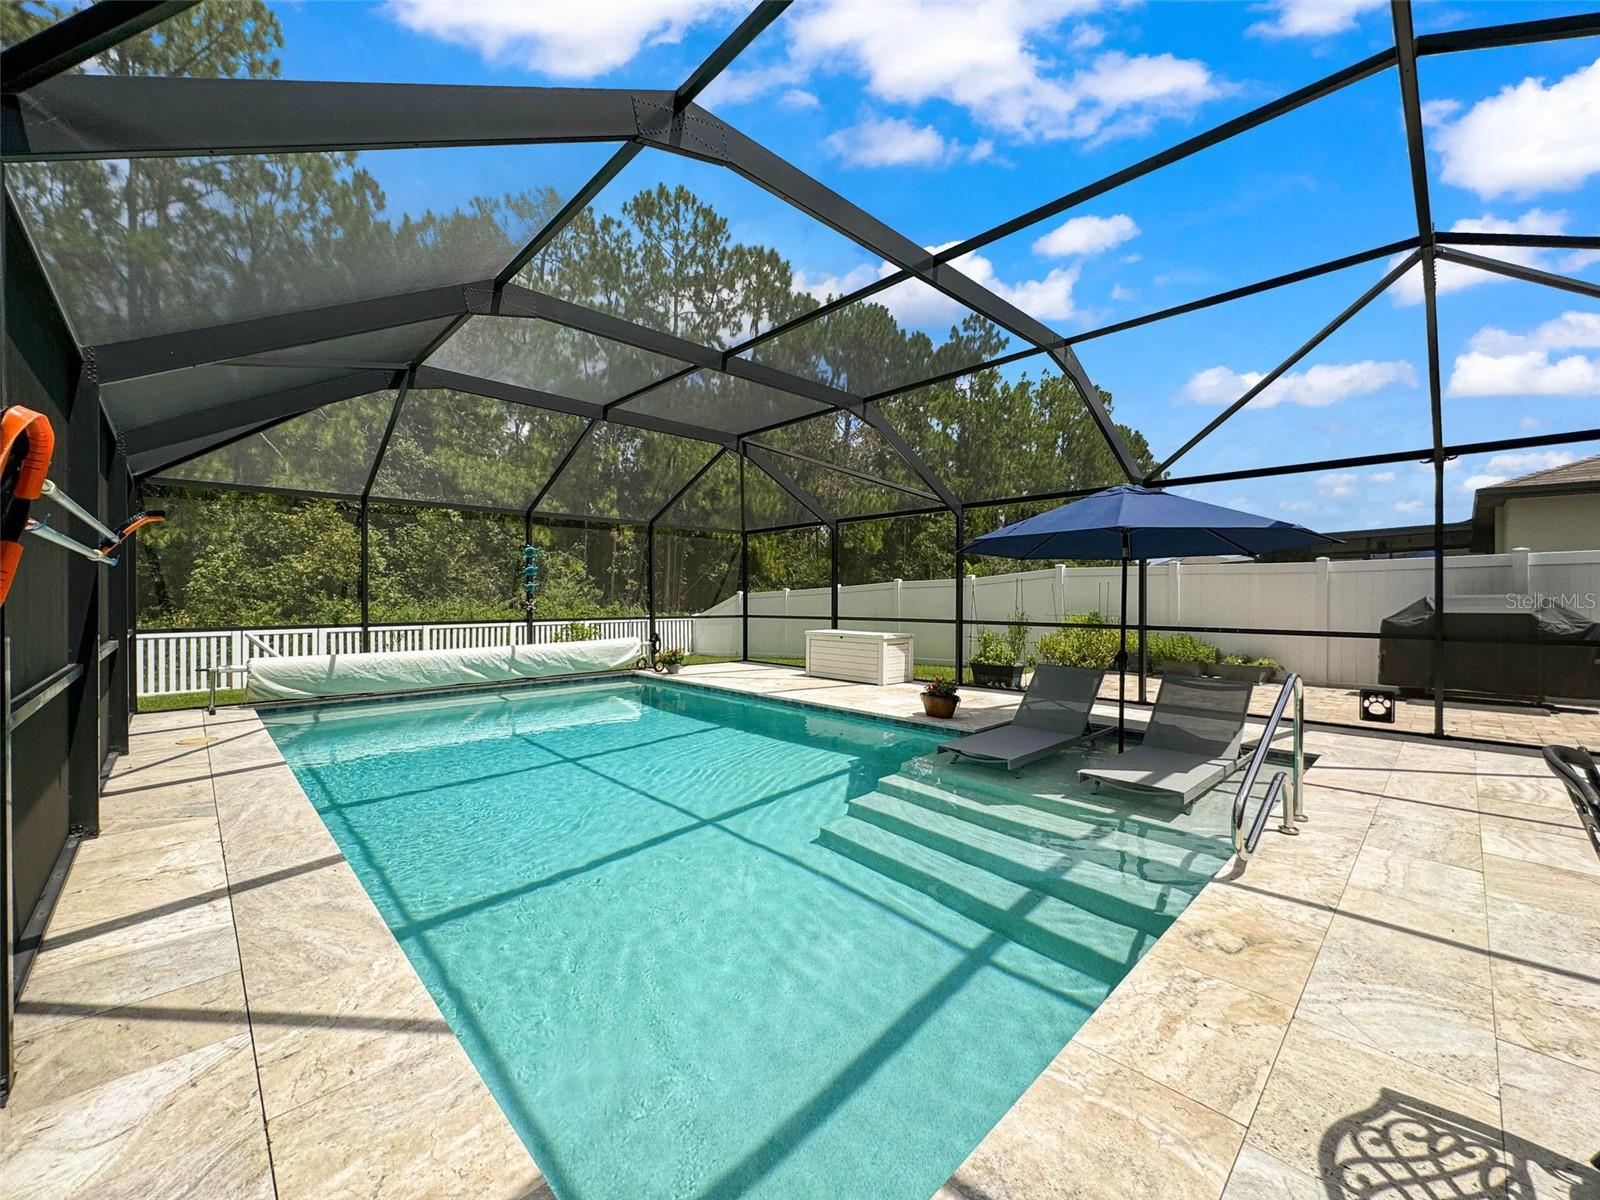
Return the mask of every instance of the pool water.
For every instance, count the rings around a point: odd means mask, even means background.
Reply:
[[[1198,870],[1097,845],[1075,890],[1045,897],[1027,887],[1037,854],[1061,851],[1061,830],[1034,837],[995,823],[994,806],[966,841],[952,815],[914,806],[939,738],[918,729],[666,682],[631,680],[279,712],[263,718],[282,752],[498,1101],[562,1200],[717,1200],[731,1197],[926,1200],[1012,1104],[1211,871]],[[1132,902],[1115,897],[1105,879],[1130,880]],[[1149,897],[1151,922],[1122,910]]]

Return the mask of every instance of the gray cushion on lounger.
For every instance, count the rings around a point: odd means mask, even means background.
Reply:
[[[1089,714],[1105,672],[1066,667],[1043,665],[1038,667],[1011,723],[967,737],[940,748],[980,762],[1000,764],[1013,770],[1056,752],[1082,738],[1088,731]]]
[[[1177,796],[1185,805],[1227,777],[1237,763],[1252,689],[1250,683],[1234,680],[1170,676],[1165,677],[1142,744],[1098,765],[1079,770],[1079,778],[1143,788]]]

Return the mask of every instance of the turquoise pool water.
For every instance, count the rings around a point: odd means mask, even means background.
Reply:
[[[1146,943],[1123,942],[1121,971],[1020,945],[983,921],[987,908],[941,903],[938,887],[908,885],[818,836],[860,798],[940,741],[918,729],[654,681],[631,680],[268,714],[272,736],[500,1103],[562,1200],[723,1200],[730,1197],[926,1200],[1086,1018]]]

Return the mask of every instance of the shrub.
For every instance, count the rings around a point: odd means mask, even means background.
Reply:
[[[1196,661],[1213,664],[1217,663],[1221,656],[1218,648],[1189,634],[1150,634],[1149,657],[1151,662],[1172,661]]]
[[[1028,658],[1029,616],[1026,612],[1014,612],[1007,627],[1005,640],[1011,654],[1010,663],[1023,663]]]
[[[579,621],[574,621],[569,623],[559,631],[557,640],[564,642],[581,642],[598,639],[601,635],[600,628],[596,625],[586,623]]]
[[[983,665],[1009,666],[1020,662],[1021,658],[1016,654],[1009,639],[992,630],[985,629],[980,632],[978,644],[969,661],[974,664]]]
[[[655,657],[657,664],[664,666],[682,666],[687,657],[687,652],[681,648],[667,648],[658,652]]]

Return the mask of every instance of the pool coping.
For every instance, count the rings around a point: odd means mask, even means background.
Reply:
[[[1201,1200],[1324,1195],[1324,1136],[1435,1112],[1450,1131],[1469,1130],[1490,1160],[1527,1171],[1574,1171],[1578,1189],[1600,1182],[1581,1162],[1600,1142],[1600,971],[1556,959],[1558,928],[1600,945],[1600,868],[1533,752],[1314,730],[1307,741],[1323,755],[1307,776],[1311,822],[1299,838],[1271,832],[1248,869],[1223,868],[936,1194],[939,1200],[1154,1196]],[[17,1091],[0,1118],[0,1180],[15,1171],[40,1197],[97,1195],[114,1178],[125,1194],[242,1197],[553,1195],[253,710],[143,714],[107,785],[102,836],[84,843],[19,1006]],[[70,1119],[81,1110],[121,1113],[86,1150]],[[766,695],[783,703],[886,719],[846,704]]]

